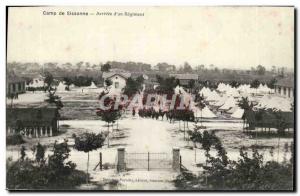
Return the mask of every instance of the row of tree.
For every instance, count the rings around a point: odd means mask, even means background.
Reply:
[[[76,76],[74,77],[64,77],[63,80],[65,83],[65,85],[69,88],[70,85],[73,84],[78,87],[90,86],[92,82],[97,83],[97,82],[93,77],[85,76]]]

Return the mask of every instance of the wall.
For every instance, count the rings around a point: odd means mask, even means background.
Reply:
[[[116,83],[120,84],[118,85],[117,89],[121,89],[125,87],[126,85],[126,79],[118,75],[115,75],[107,79],[110,79],[112,82],[112,86],[115,87],[116,87]]]

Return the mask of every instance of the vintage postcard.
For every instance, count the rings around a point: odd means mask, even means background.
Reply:
[[[7,7],[6,117],[6,186],[8,190],[27,190],[146,191],[294,191],[295,147],[295,115],[294,30],[295,7],[237,6],[181,7],[75,7],[46,6],[42,7]]]

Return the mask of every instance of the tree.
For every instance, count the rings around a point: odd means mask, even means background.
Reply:
[[[248,97],[242,97],[241,100],[238,101],[238,106],[242,109],[244,109],[244,113],[248,111],[252,111],[253,107],[254,106],[252,102],[250,104],[250,100],[249,102]],[[245,124],[246,119],[244,114],[242,117],[243,121],[243,129]]]
[[[276,125],[277,130],[279,135],[283,135],[285,130],[288,126],[288,121],[287,123],[285,117],[284,119],[284,114],[280,111],[272,111],[273,115],[275,116],[276,122],[275,127]]]
[[[189,65],[186,61],[183,66],[183,71],[187,73],[188,72],[192,72],[193,71],[191,65]]]
[[[159,71],[161,72],[170,71],[175,71],[176,67],[174,65],[170,65],[164,62],[163,63],[159,63],[155,66],[157,66]]]
[[[79,75],[81,76],[76,76],[72,79],[74,84],[75,85],[79,87],[86,86],[90,86],[93,80],[93,78],[91,77],[85,76]]]
[[[63,79],[65,83],[66,87],[67,85],[66,90],[70,90],[70,86],[72,83],[73,82],[71,78],[67,77],[63,77],[65,78]]]
[[[129,97],[133,96],[133,95],[142,90],[143,86],[142,85],[144,80],[145,79],[141,76],[136,79],[134,79],[130,77],[127,79],[125,88],[124,89],[124,94],[128,96]]]
[[[240,85],[239,82],[238,82],[234,80],[233,79],[230,83],[230,86],[234,88],[236,88]]]
[[[260,84],[259,80],[256,79],[252,81],[250,85],[252,89],[253,88],[258,88]]]
[[[66,162],[65,161],[69,158],[70,154],[70,149],[68,146],[68,140],[64,138],[64,142],[60,143],[55,142],[53,146],[53,154],[49,156],[48,157],[48,166],[50,170],[51,170],[53,175],[52,178],[55,178],[52,180],[54,180],[63,174],[70,174],[76,168],[76,164],[70,161]]]
[[[105,63],[105,64],[101,66],[101,71],[105,72],[109,72],[111,68],[111,65],[109,63]]]
[[[202,122],[202,111],[205,107],[205,105],[204,101],[205,101],[203,93],[202,95],[200,95],[197,93],[195,98],[195,102],[198,107],[199,107],[200,111],[200,116],[201,120],[200,118],[201,127],[203,127]]]
[[[277,82],[276,78],[272,78],[267,84],[268,87],[272,89],[276,88],[275,87],[276,82]]]
[[[80,71],[82,66],[84,62],[82,61],[81,61],[76,64],[77,70],[78,71]]]
[[[26,148],[23,146],[21,146],[20,155],[21,153],[21,159],[20,157],[21,161],[23,161],[25,160],[26,152]]]
[[[190,89],[191,92],[192,90],[195,86],[195,80],[189,80],[188,85],[188,86]]]
[[[209,152],[213,144],[214,146],[215,142],[216,144],[217,138],[213,132],[211,133],[207,133],[209,132],[205,130],[203,133],[201,142],[202,146],[202,147],[205,151],[206,160],[205,164],[205,168],[206,166],[207,168],[208,160],[210,157]],[[207,183],[207,175],[205,175],[206,185]]]
[[[190,132],[190,138],[194,144],[195,153],[194,156],[195,156],[194,159],[196,164],[196,153],[197,143],[200,144],[202,143],[202,138],[203,140],[201,132],[199,131],[200,129],[200,127],[196,125],[195,124],[194,131],[192,132]]]
[[[53,76],[50,72],[46,72],[45,71],[44,76],[45,74],[44,83],[46,87],[46,90],[51,90],[51,89],[53,85],[54,80]]]
[[[48,99],[44,100],[49,103],[54,103],[58,109],[60,109],[64,106],[63,105],[59,96],[55,95],[56,91],[56,88],[53,87],[54,83],[54,79],[52,74],[49,72],[45,72],[45,80],[44,78],[45,88],[47,92],[48,90]]]
[[[44,160],[45,152],[45,147],[43,146],[38,142],[38,144],[36,146],[36,156],[35,154],[36,160],[39,164],[44,163],[45,159]]]
[[[265,67],[261,66],[263,65],[258,65],[256,69],[257,74],[260,75],[265,75],[266,70]]]
[[[88,174],[89,168],[89,152],[95,150],[102,147],[105,139],[104,138],[102,134],[97,134],[97,135],[93,133],[84,133],[83,135],[79,137],[75,137],[75,143],[74,148],[79,151],[82,151],[88,154],[87,165],[87,184],[89,181],[89,172]]]
[[[105,82],[106,89],[110,86],[112,85],[112,81],[110,79],[106,79]]]
[[[107,134],[108,141],[108,148],[109,146],[109,133],[110,133],[109,129],[110,123],[114,124],[121,116],[120,108],[121,106],[118,108],[114,108],[115,104],[115,100],[109,97],[107,97],[104,101],[103,106],[107,108],[101,109],[103,108],[98,108],[96,112],[97,115],[100,116],[101,120],[105,121],[107,123],[108,131],[107,129],[108,135]]]
[[[164,78],[158,75],[156,75],[157,81],[159,84],[160,85],[156,88],[157,92],[158,93],[173,95],[174,93],[174,88],[178,85],[178,81],[173,77]]]

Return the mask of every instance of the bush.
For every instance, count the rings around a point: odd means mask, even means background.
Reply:
[[[9,145],[19,145],[25,143],[25,141],[24,141],[22,136],[19,134],[13,134],[15,135],[10,135],[6,137],[6,144]]]
[[[8,161],[7,168],[7,188],[10,190],[20,190],[24,189],[41,190],[73,189],[73,188],[84,183],[86,179],[86,174],[82,171],[76,170],[76,165],[70,161],[65,161],[68,159],[70,151],[66,141],[64,143],[54,144],[53,154],[48,157],[48,162],[40,161],[40,158],[35,160],[31,160],[25,157],[27,155],[24,154],[23,158],[13,162]]]
[[[200,188],[199,186],[201,186],[201,183],[199,183],[199,178],[195,175],[190,172],[184,171],[179,175],[178,175],[174,181],[175,187],[180,190],[196,190]]]
[[[30,189],[36,190],[59,189],[66,189],[73,188],[85,182],[86,174],[82,171],[75,170],[68,174],[61,173],[56,175],[51,168],[46,165],[41,167],[34,164],[34,162],[28,159],[14,162],[7,167],[7,188],[11,190]]]
[[[206,151],[207,164],[203,165],[204,173],[201,175],[197,176],[187,173],[186,171],[179,175],[174,182],[176,187],[179,189],[184,189],[188,190],[192,189],[221,190],[293,190],[293,149],[291,144],[291,158],[288,162],[286,159],[282,163],[271,161],[264,162],[262,154],[259,154],[256,148],[252,148],[252,156],[249,155],[243,146],[240,150],[240,156],[237,161],[231,160],[228,158],[227,153],[221,142],[215,135],[206,133],[209,137],[213,137],[214,141],[210,144]],[[214,147],[217,152],[217,155],[213,157],[209,154],[211,147]],[[208,142],[203,137],[200,142],[205,150],[203,145]],[[285,146],[285,154],[289,151],[289,147],[287,143]]]

